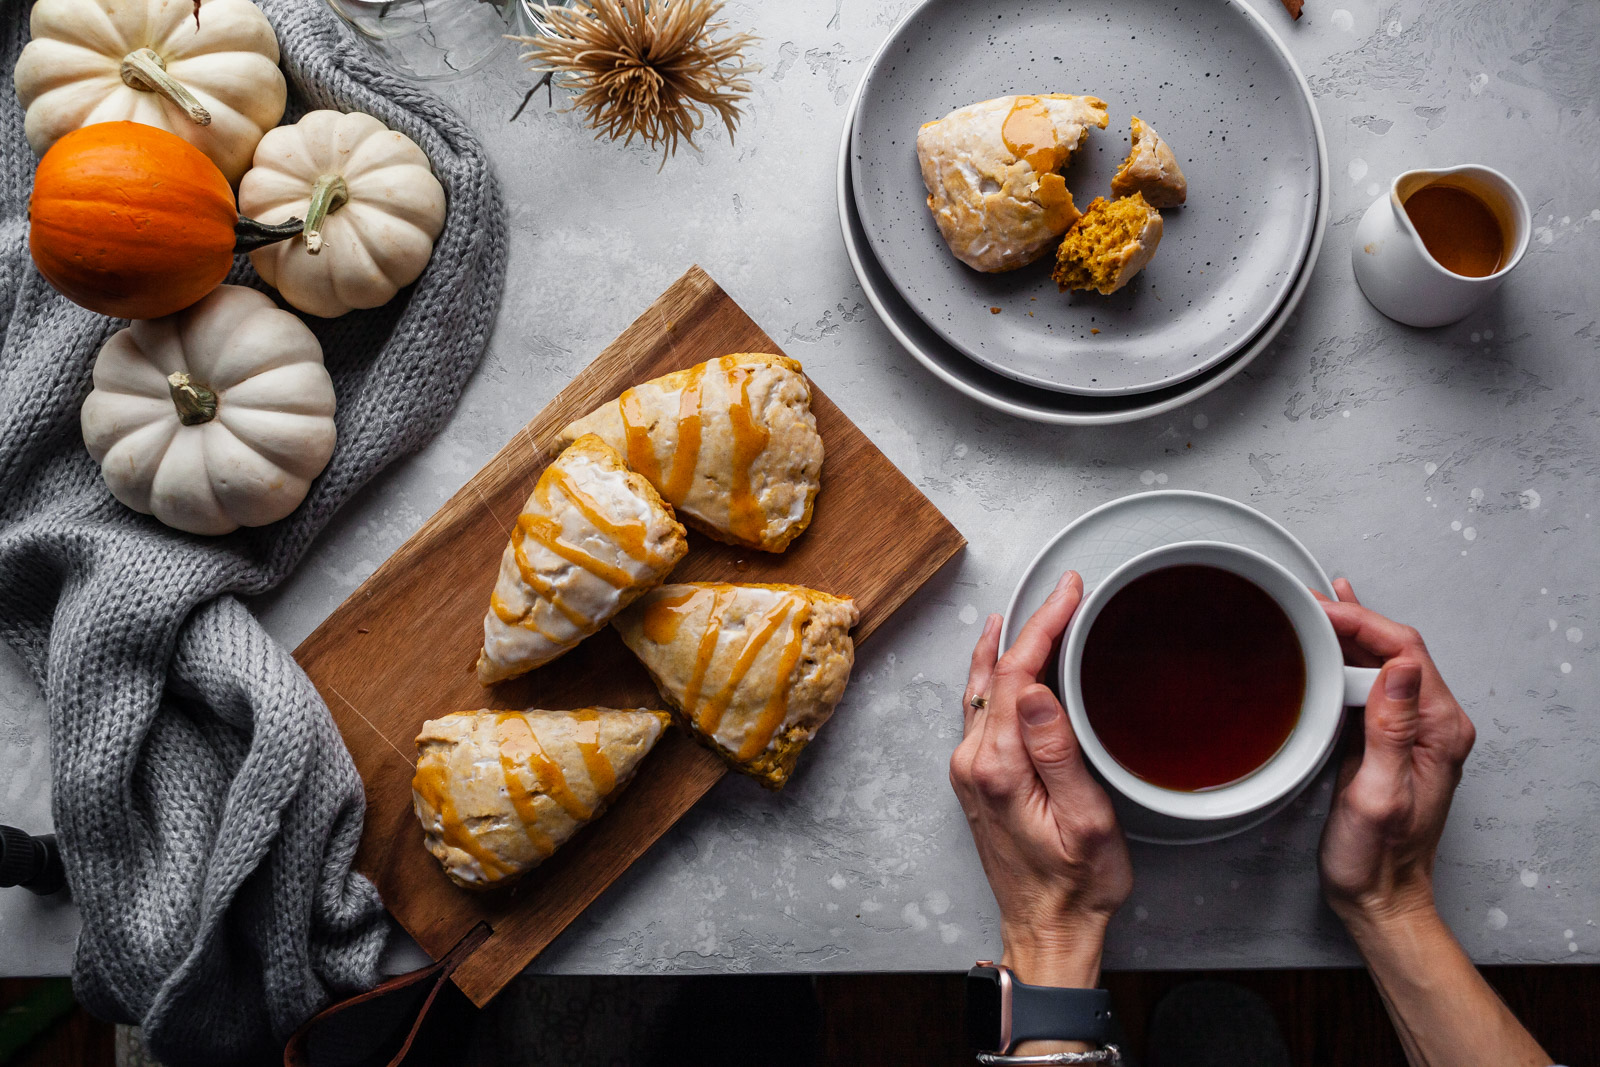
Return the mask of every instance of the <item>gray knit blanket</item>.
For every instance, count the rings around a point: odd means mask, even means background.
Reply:
[[[76,994],[97,1016],[141,1024],[150,1051],[174,1067],[275,1061],[288,1034],[331,997],[372,984],[386,925],[376,893],[351,867],[363,820],[363,788],[325,705],[287,650],[274,643],[239,599],[281,583],[335,511],[389,463],[427,442],[442,426],[486,348],[503,286],[507,241],[502,201],[483,149],[463,122],[435,96],[373,65],[322,4],[308,0],[257,0],[277,31],[290,90],[289,121],[316,107],[368,112],[422,145],[448,195],[448,218],[425,274],[387,307],[309,323],[321,341],[337,395],[338,450],[300,508],[282,522],[217,538],[187,536],[114,501],[80,439],[79,414],[99,346],[120,325],[59,297],[33,270],[26,247],[26,209],[35,161],[23,135],[23,113],[8,85],[0,93],[0,632],[25,660],[48,702],[55,826],[82,926],[73,967]],[[27,3],[0,3],[0,54],[9,73],[27,37]],[[229,281],[262,285],[242,258]]]

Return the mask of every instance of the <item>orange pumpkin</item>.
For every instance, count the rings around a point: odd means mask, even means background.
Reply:
[[[109,316],[142,319],[160,317],[192,305],[219,285],[232,267],[234,252],[262,242],[259,225],[239,218],[232,189],[223,174],[207,156],[175,134],[141,123],[120,121],[92,124],[62,136],[45,154],[37,168],[30,204],[30,252],[39,271],[56,289],[79,305]],[[276,241],[296,232],[292,226],[280,228],[269,238]]]

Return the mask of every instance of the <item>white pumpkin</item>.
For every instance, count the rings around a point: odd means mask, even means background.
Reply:
[[[202,0],[197,11],[194,0],[37,0],[31,15],[31,38],[14,69],[14,85],[25,112],[25,132],[31,146],[40,156],[62,135],[90,124],[127,119],[171,131],[202,150],[235,185],[247,169],[261,136],[281,119],[286,103],[286,81],[278,67],[279,49],[272,27],[261,10],[248,0]]]
[[[294,511],[330,458],[335,444],[335,396],[317,339],[305,323],[256,290],[224,284],[188,309],[159,319],[135,321],[112,336],[99,352],[93,371],[94,387],[80,410],[83,438],[114,496],[129,507],[186,532],[214,535],[277,521]]]
[[[254,165],[239,185],[240,212],[263,223],[281,223],[297,217],[305,220],[304,234],[251,252],[251,260],[259,274],[294,307],[318,316],[335,317],[353,309],[381,306],[421,275],[445,220],[445,194],[422,149],[405,135],[389,129],[371,115],[323,110],[308,113],[296,124],[269,130],[256,149]]]

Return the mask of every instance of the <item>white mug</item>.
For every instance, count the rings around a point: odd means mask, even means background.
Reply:
[[[1409,170],[1395,178],[1388,193],[1370,206],[1357,227],[1352,247],[1352,261],[1357,281],[1366,298],[1384,315],[1410,326],[1431,327],[1456,322],[1476,309],[1484,298],[1498,288],[1526,252],[1531,230],[1531,217],[1523,195],[1505,175],[1489,167],[1468,164],[1439,169]],[[1498,269],[1485,277],[1469,277],[1448,271],[1428,252],[1404,207],[1404,201],[1419,189],[1434,184],[1454,186],[1476,195],[1494,214],[1508,246]]]
[[[1139,805],[1169,817],[1200,821],[1228,819],[1259,811],[1299,791],[1320,771],[1335,746],[1345,706],[1364,706],[1378,671],[1345,666],[1339,641],[1326,614],[1304,584],[1280,564],[1251,549],[1221,542],[1193,541],[1158,547],[1128,560],[1086,596],[1072,620],[1061,649],[1059,675],[1062,699],[1082,750],[1093,767],[1110,786]],[[1161,787],[1130,772],[1100,743],[1089,721],[1082,694],[1081,671],[1084,647],[1097,616],[1112,597],[1135,579],[1156,570],[1177,565],[1208,565],[1242,577],[1269,595],[1286,612],[1304,656],[1306,683],[1298,720],[1280,750],[1252,773],[1233,782],[1197,792]]]

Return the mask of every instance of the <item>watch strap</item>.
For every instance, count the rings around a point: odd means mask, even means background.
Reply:
[[[1027,985],[1012,978],[1011,1044],[1034,1040],[1076,1041],[1102,1045],[1114,1039],[1110,991],[1097,988],[1067,988]]]

